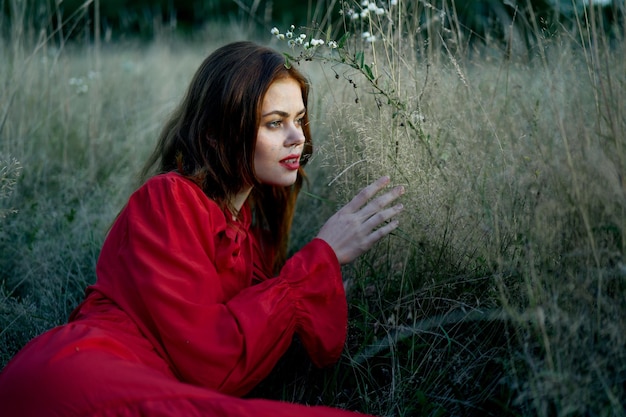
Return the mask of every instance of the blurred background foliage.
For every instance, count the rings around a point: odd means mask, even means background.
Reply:
[[[65,37],[73,39],[89,37],[85,30],[85,22],[94,30],[93,22],[99,22],[98,29],[107,41],[132,37],[149,39],[164,32],[174,32],[178,35],[191,35],[213,23],[223,23],[231,21],[245,22],[250,35],[257,32],[266,33],[269,27],[276,25],[328,24],[341,8],[343,1],[331,0],[294,2],[287,0],[2,0],[2,19],[7,23],[21,21],[20,27],[49,28],[65,27]],[[512,38],[527,44],[532,43],[532,36],[537,33],[553,33],[562,28],[569,29],[586,10],[592,10],[592,17],[609,36],[618,27],[623,27],[625,2],[621,0],[457,0],[451,2],[447,0],[407,0],[405,5],[420,10],[426,23],[432,16],[428,14],[428,9],[445,9],[444,5],[452,3],[452,12],[461,24],[459,29],[473,41],[497,40],[508,41]],[[3,24],[2,28],[6,29],[17,25]]]

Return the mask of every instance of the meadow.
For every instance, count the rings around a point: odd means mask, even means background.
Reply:
[[[65,41],[62,33],[12,25],[0,45],[0,368],[32,337],[64,321],[95,278],[95,264],[106,230],[138,183],[139,173],[169,112],[176,105],[197,66],[211,50],[231,40],[253,39],[284,51],[310,77],[313,93],[309,108],[316,152],[308,167],[309,184],[301,195],[290,244],[294,251],[312,238],[328,216],[364,185],[384,173],[407,189],[400,229],[344,270],[350,309],[349,337],[339,365],[319,371],[307,361],[297,341],[272,374],[250,395],[311,404],[323,404],[386,416],[626,416],[626,32],[596,25],[592,11],[575,16],[556,31],[540,24],[528,24],[532,37],[505,26],[506,43],[467,37],[452,9],[419,2],[371,8],[360,2],[344,8],[333,24],[267,28],[252,33],[246,21],[209,26],[185,41],[163,29],[150,41]],[[304,32],[309,45],[288,43]],[[325,40],[323,45],[311,46],[312,39]]]

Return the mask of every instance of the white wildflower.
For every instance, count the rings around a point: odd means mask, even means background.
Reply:
[[[336,41],[329,41],[328,43],[328,47],[331,49],[335,49],[339,46],[338,45]]]
[[[278,28],[277,27],[273,27],[270,32],[272,35],[277,36],[280,32]]]
[[[83,94],[87,92],[88,90],[88,86],[83,78],[81,76],[80,78],[72,77],[69,81],[69,85],[70,85],[74,87],[77,94]]]

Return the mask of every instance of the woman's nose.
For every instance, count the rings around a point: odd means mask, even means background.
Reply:
[[[302,145],[305,141],[305,137],[301,126],[292,123],[286,142],[286,146],[297,146]]]

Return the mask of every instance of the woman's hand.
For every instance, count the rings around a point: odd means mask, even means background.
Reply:
[[[403,210],[402,203],[391,207],[386,207],[404,193],[404,187],[399,186],[373,199],[372,198],[390,182],[390,178],[385,176],[364,188],[347,204],[331,217],[320,230],[317,237],[325,241],[333,248],[340,264],[347,264],[368,250],[379,240],[394,230],[398,225],[398,220],[388,221]]]

